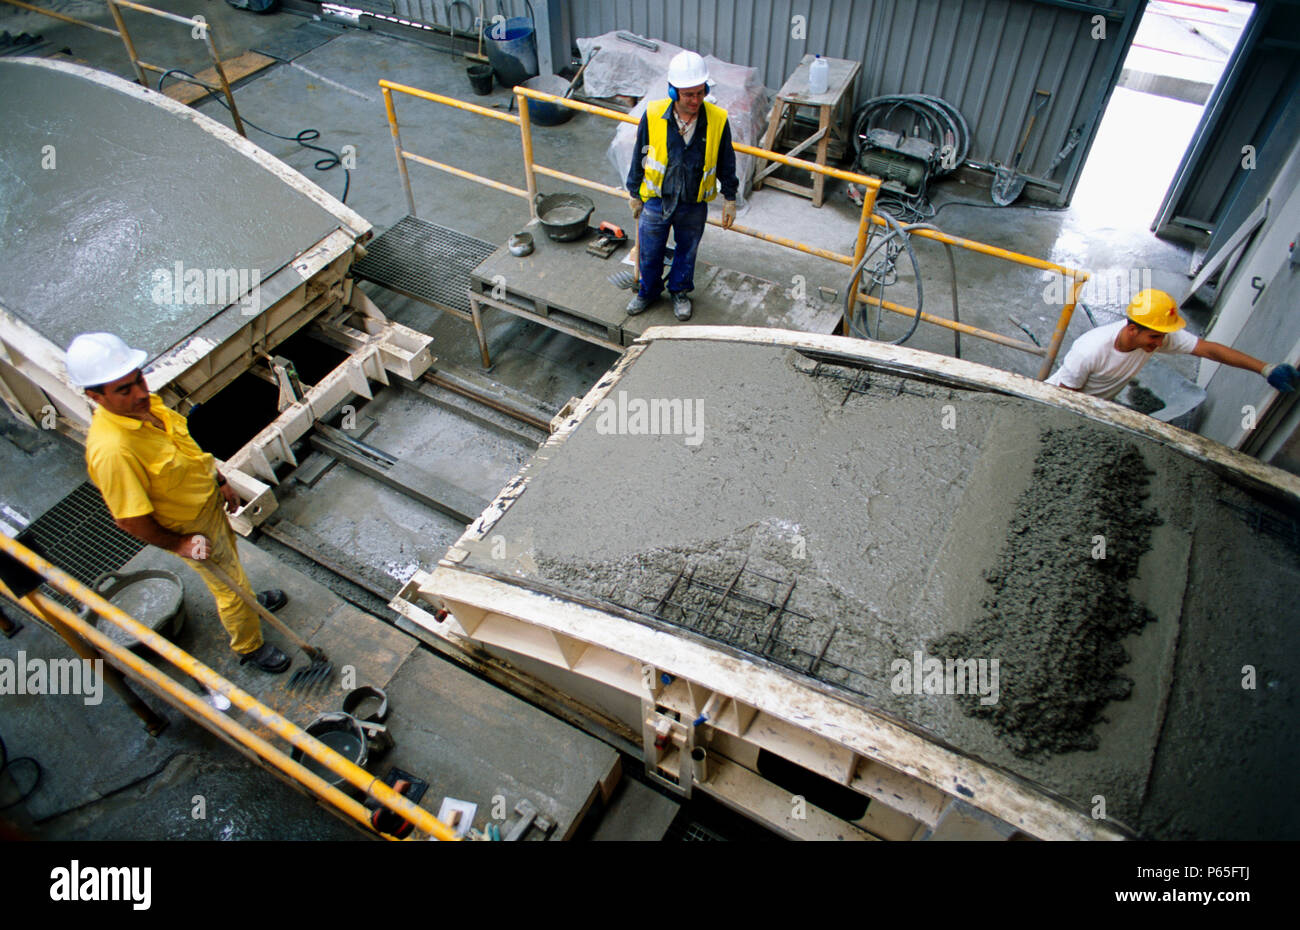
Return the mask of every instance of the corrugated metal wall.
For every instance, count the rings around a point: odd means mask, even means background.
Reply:
[[[858,101],[882,94],[921,92],[941,96],[958,107],[972,127],[971,160],[1010,162],[1037,88],[1052,91],[1052,101],[1041,114],[1022,161],[1022,171],[1041,177],[1074,126],[1083,126],[1083,142],[1052,178],[1071,191],[1074,167],[1090,141],[1129,36],[1123,16],[1143,0],[1106,0],[1089,4],[1041,0],[666,0],[568,0],[574,36],[591,36],[622,28],[758,69],[769,89],[778,89],[806,52],[863,62],[857,93]],[[1093,38],[1093,16],[1106,12],[1106,39]],[[794,16],[806,16],[806,39],[793,39],[791,24]]]
[[[1038,118],[1020,167],[1024,173],[1041,179],[1074,127],[1082,129],[1082,143],[1054,174],[1048,187],[1061,189],[1061,202],[1068,198],[1097,126],[1143,0],[713,0],[558,0],[566,3],[574,38],[623,29],[758,69],[768,88],[778,89],[806,52],[863,62],[855,103],[882,94],[922,92],[942,97],[961,109],[974,134],[968,158],[977,162],[1011,162],[1037,89],[1051,91],[1051,101]],[[444,0],[392,0],[397,16],[463,28],[468,20],[467,3]],[[526,0],[488,0],[485,15],[529,15]],[[1094,16],[1105,15],[1106,38],[1096,39]],[[804,16],[805,38],[794,38],[794,17]],[[546,0],[532,0],[538,15],[545,15]]]

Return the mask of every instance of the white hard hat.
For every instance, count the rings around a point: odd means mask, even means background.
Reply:
[[[667,82],[674,87],[681,89],[695,87],[706,83],[709,78],[708,68],[703,58],[698,54],[692,51],[682,51],[671,60],[667,76]]]
[[[78,335],[67,348],[66,367],[72,384],[83,388],[103,385],[117,380],[129,374],[142,366],[148,357],[145,351],[130,348],[115,334],[99,332]]]

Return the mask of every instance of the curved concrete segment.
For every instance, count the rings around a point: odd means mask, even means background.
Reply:
[[[111,330],[155,359],[219,315],[229,314],[245,323],[269,304],[259,301],[260,284],[341,226],[352,237],[364,236],[370,224],[301,175],[220,124],[156,92],[80,65],[37,59],[0,60],[0,302],[0,309],[22,320],[60,350],[82,330]]]

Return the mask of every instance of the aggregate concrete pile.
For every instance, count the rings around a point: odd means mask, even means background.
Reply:
[[[1300,759],[1279,737],[1293,714],[1291,690],[1242,692],[1241,667],[1248,661],[1294,671],[1300,646],[1296,625],[1282,622],[1300,589],[1300,564],[1239,514],[1278,503],[1250,495],[1205,467],[1146,439],[1035,402],[814,362],[783,347],[678,341],[652,343],[609,393],[611,408],[595,410],[561,445],[545,447],[530,465],[527,489],[462,562],[464,567],[682,631],[838,689],[844,698],[898,717],[971,755],[1005,767],[1087,807],[1103,796],[1108,816],[1163,836],[1273,836],[1300,824],[1300,811],[1279,782],[1278,758]],[[947,657],[1001,664],[994,690],[918,687],[924,676],[899,672]],[[650,432],[634,414],[638,398],[699,402],[702,430]],[[1234,794],[1233,818],[1222,817],[1225,770],[1248,769],[1253,795]],[[1099,536],[1105,539],[1105,559],[1093,558]],[[1194,789],[1179,781],[1188,772],[1198,773]]]
[[[1090,442],[1078,442],[1078,430],[1044,430],[1030,483],[1021,496],[1010,533],[987,580],[990,591],[982,614],[965,632],[946,634],[930,644],[938,657],[1001,656],[1000,674],[1006,683],[996,704],[984,705],[975,694],[958,696],[965,713],[987,719],[1019,755],[1097,749],[1099,740],[1093,728],[1110,701],[1128,699],[1134,681],[1120,672],[1130,658],[1121,641],[1155,619],[1150,610],[1131,596],[1127,587],[1137,572],[1139,558],[1149,550],[1152,529],[1163,521],[1146,504],[1150,472],[1135,445],[1119,436],[1093,436]],[[1089,554],[1078,544],[1090,529],[1101,529]]]

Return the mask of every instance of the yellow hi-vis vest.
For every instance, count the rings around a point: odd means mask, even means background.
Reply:
[[[667,124],[664,117],[674,101],[668,98],[649,103],[646,112],[649,144],[643,158],[644,177],[640,189],[640,196],[643,201],[662,196],[662,184],[668,161]],[[700,187],[696,201],[707,202],[714,199],[720,187],[716,178],[716,169],[722,132],[727,116],[727,110],[705,101],[706,122],[705,157]]]

